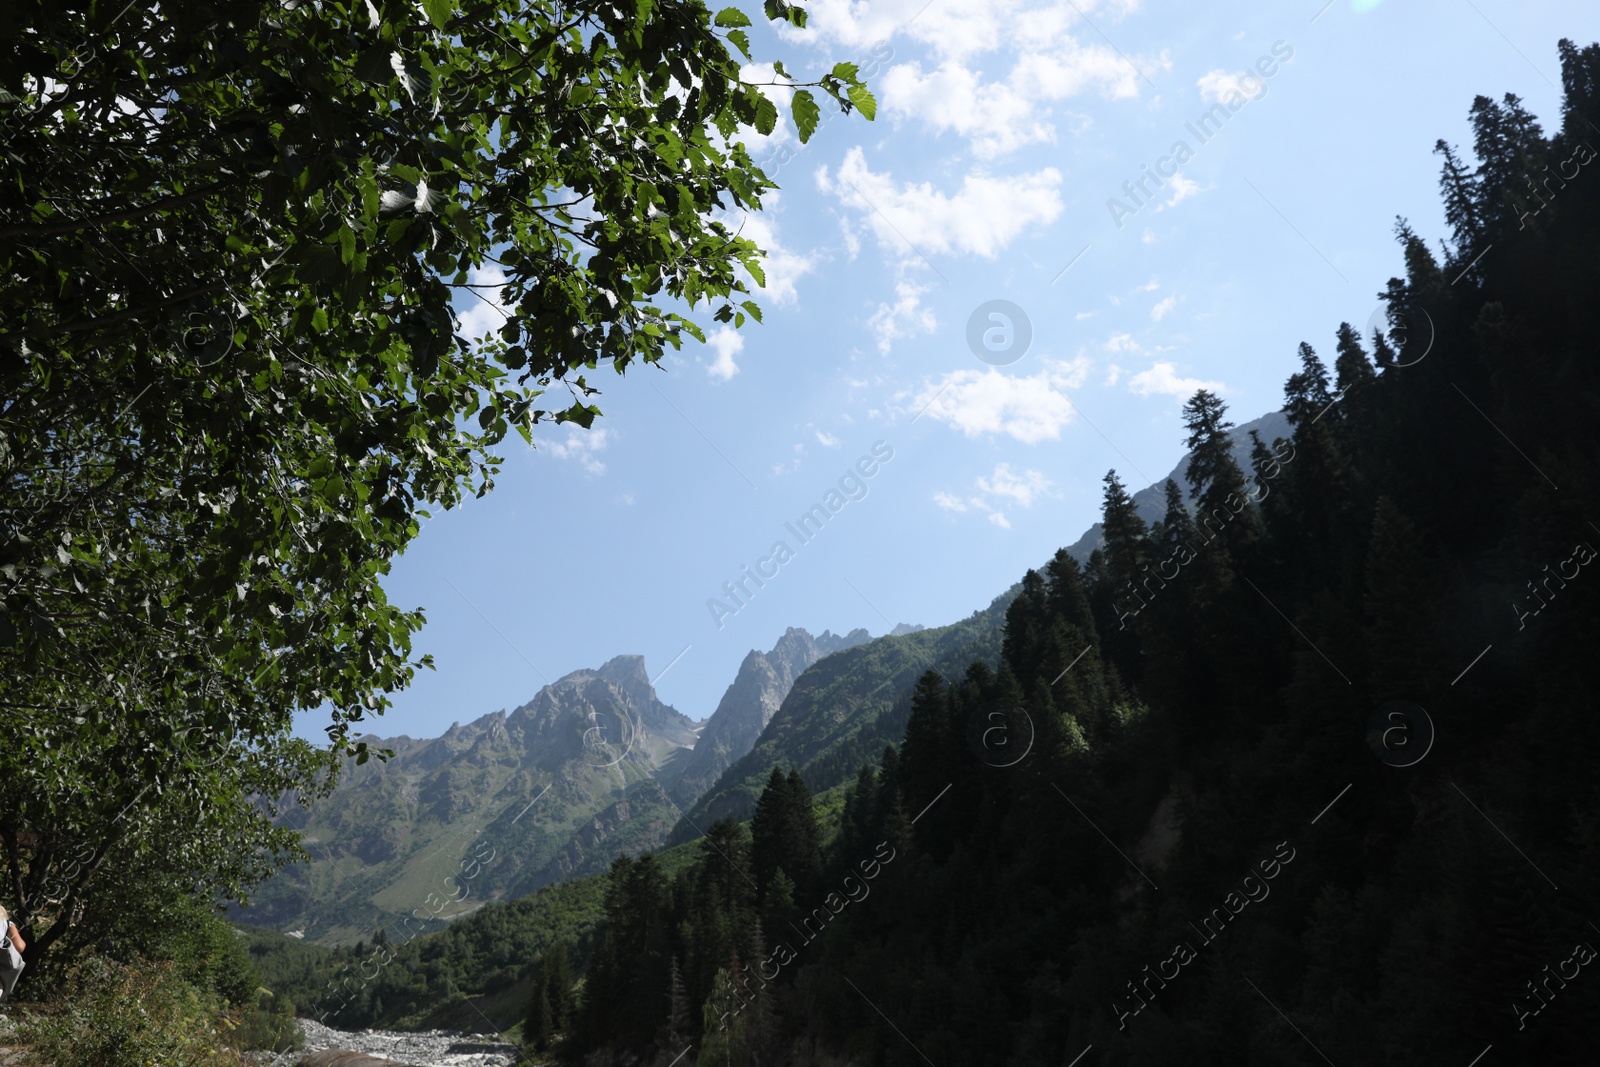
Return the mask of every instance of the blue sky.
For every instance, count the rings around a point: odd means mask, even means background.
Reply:
[[[429,520],[386,584],[393,601],[428,612],[419,647],[437,661],[375,726],[380,734],[422,736],[527,700],[547,681],[622,653],[641,653],[663,699],[696,719],[710,714],[748,649],[768,649],[787,626],[882,633],[899,621],[939,626],[970,614],[1097,520],[1101,476],[1114,466],[1134,489],[1164,475],[1182,454],[1181,401],[1202,383],[1223,393],[1237,422],[1276,408],[1302,339],[1330,357],[1339,322],[1367,323],[1386,279],[1402,271],[1392,230],[1398,214],[1434,242],[1443,233],[1433,141],[1470,142],[1466,116],[1474,95],[1518,94],[1549,130],[1559,124],[1557,39],[1600,40],[1600,7],[1488,0],[1345,0],[1196,6],[1156,0],[831,0],[813,4],[807,32],[755,32],[756,52],[804,78],[843,60],[877,64],[878,120],[831,116],[804,147],[786,125],[751,150],[775,161],[781,192],[744,229],[770,250],[764,323],[688,346],[663,366],[602,379],[602,417],[590,431],[541,427],[536,450],[511,442],[495,493]],[[990,300],[1010,301],[1027,321],[977,318],[980,358],[968,344],[969,319]],[[807,542],[786,528],[817,503],[838,508]],[[723,589],[748,569],[771,575],[735,602]],[[479,328],[498,321],[482,306],[462,309]],[[1219,102],[1223,113],[1196,136],[1190,126]]]

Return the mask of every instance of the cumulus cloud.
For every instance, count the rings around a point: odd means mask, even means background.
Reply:
[[[543,450],[555,458],[576,463],[589,475],[605,474],[606,466],[598,455],[607,449],[611,439],[611,431],[605,428],[583,429],[569,424],[566,438],[551,441],[542,445]]]
[[[896,283],[896,297],[894,301],[881,303],[866,323],[877,339],[879,352],[887,353],[897,339],[933,332],[937,324],[934,312],[921,304],[921,296],[927,289],[905,281]]]
[[[969,438],[1004,435],[1027,444],[1058,439],[1062,428],[1073,418],[1073,407],[1061,390],[1080,387],[1091,365],[1086,358],[1070,361],[1048,361],[1038,374],[1026,377],[1008,375],[997,369],[954,371],[927,384],[912,400],[909,408],[946,423]]]
[[[1031,143],[1056,141],[1051,103],[1094,90],[1110,100],[1137,96],[1140,84],[1137,72],[1113,50],[1103,45],[1084,46],[1067,37],[1048,48],[1023,51],[1004,80],[985,80],[981,72],[953,58],[926,72],[918,61],[893,65],[881,79],[883,108],[892,117],[915,120],[938,133],[953,132],[970,140],[974,154],[981,159],[993,158]],[[1071,116],[1077,129],[1086,128],[1086,119]],[[1163,61],[1146,61],[1159,68]]]
[[[1139,0],[944,0],[930,5],[924,0],[812,0],[805,5],[809,16],[804,32],[780,25],[779,34],[791,43],[817,47],[836,45],[865,54],[873,44],[901,35],[923,43],[944,57],[965,57],[1019,45],[1044,46],[1060,42],[1083,17],[1097,12],[1112,17],[1138,8]]]
[[[745,343],[744,337],[731,327],[723,326],[707,335],[706,345],[716,354],[714,360],[706,365],[707,372],[712,378],[723,381],[729,380],[741,370],[733,358],[744,349]]]
[[[779,201],[777,192],[769,192],[764,197],[764,210],[758,213],[734,212],[725,220],[730,228],[755,242],[766,253],[761,267],[766,279],[760,290],[778,304],[791,304],[798,298],[798,280],[817,266],[816,256],[798,253],[783,243],[775,220],[775,212]]]
[[[1170,395],[1186,399],[1199,389],[1221,392],[1227,387],[1221,382],[1181,377],[1173,363],[1161,360],[1148,369],[1133,375],[1129,380],[1129,390],[1140,395]]]
[[[968,252],[991,259],[1022,233],[1056,219],[1063,209],[1058,189],[1063,175],[1054,168],[999,178],[976,170],[965,177],[960,189],[949,195],[928,183],[900,184],[888,173],[873,173],[860,146],[849,149],[835,173],[824,166],[817,171],[818,186],[858,212],[884,246],[896,250],[904,260],[928,253]]]
[[[1170,295],[1158,303],[1151,309],[1151,316],[1153,320],[1159,321],[1174,309],[1178,301],[1177,295]]]
[[[830,448],[837,448],[840,444],[840,440],[836,437],[820,430],[815,432],[816,440],[825,447]]]
[[[1170,179],[1168,185],[1172,190],[1171,198],[1163,202],[1157,210],[1163,210],[1175,206],[1184,200],[1198,194],[1202,190],[1196,181],[1185,178],[1180,172]]]
[[[1265,82],[1255,74],[1246,71],[1230,72],[1220,69],[1214,69],[1202,75],[1197,82],[1203,100],[1210,103],[1223,103],[1235,109],[1245,101],[1255,99],[1264,94],[1266,87]]]
[[[999,463],[991,476],[978,478],[976,484],[979,490],[986,495],[1002,497],[1012,500],[1020,507],[1030,508],[1036,496],[1049,490],[1052,484],[1047,477],[1037,470],[1029,470],[1019,474],[1013,473],[1007,463]]]
[[[794,46],[820,49],[863,65],[892,63],[910,41],[927,47],[924,57],[892,65],[877,74],[874,87],[885,115],[967,138],[978,158],[991,158],[1030,143],[1056,141],[1056,122],[1064,119],[1071,133],[1087,128],[1086,116],[1053,113],[1054,103],[1091,92],[1109,100],[1137,97],[1143,83],[1140,72],[1171,69],[1169,54],[1124,56],[1103,39],[1090,13],[1113,17],[1137,8],[1139,0],[938,0],[818,0],[807,4],[808,22],[803,33],[781,25],[778,33]]]
[[[985,514],[990,522],[1008,530],[1012,526],[1000,506],[1008,503],[1027,510],[1039,496],[1050,494],[1053,486],[1049,479],[1037,470],[1014,472],[1006,462],[997,464],[991,475],[980,476],[975,480],[973,493],[963,496],[941,490],[933,495],[934,503],[942,509],[958,513],[976,512]]]

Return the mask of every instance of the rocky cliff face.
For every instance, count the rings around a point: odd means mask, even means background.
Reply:
[[[393,750],[391,759],[349,766],[335,794],[310,809],[288,809],[282,821],[303,832],[313,859],[281,873],[260,887],[238,918],[334,943],[369,935],[378,922],[404,916],[434,923],[471,911],[489,899],[520,895],[566,878],[603,871],[617,854],[661,847],[678,818],[728,765],[747,753],[800,674],[822,656],[870,639],[864,629],[842,636],[789,629],[769,653],[751,652],[711,719],[699,724],[658,699],[640,655],[619,655],[596,669],[575,671],[553,682],[511,713],[499,711],[451,727],[437,739],[365,737],[373,748]]]
[[[805,629],[789,628],[768,653],[751,650],[701,733],[700,738],[670,787],[674,799],[685,807],[691,806],[731,764],[750,751],[802,673],[825,655],[867,642],[871,636],[862,628],[841,636],[827,631],[814,639]]]
[[[597,669],[572,672],[544,688],[522,707],[454,724],[437,739],[365,738],[373,748],[393,750],[389,760],[348,767],[335,793],[308,810],[290,806],[281,821],[304,832],[311,858],[259,886],[251,906],[236,915],[243,921],[300,930],[313,939],[338,942],[370,934],[378,922],[405,916],[431,924],[467,912],[547,870],[554,881],[594,853],[609,861],[611,846],[653,847],[672,821],[665,815],[648,820],[648,797],[606,817],[629,792],[693,750],[699,725],[657,698],[640,656],[618,656]]]

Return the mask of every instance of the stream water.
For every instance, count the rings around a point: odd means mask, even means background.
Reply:
[[[399,1032],[381,1030],[339,1031],[306,1018],[298,1021],[306,1038],[304,1049],[264,1061],[272,1067],[289,1067],[307,1052],[326,1049],[345,1049],[388,1058],[396,1063],[418,1067],[511,1067],[516,1061],[517,1047],[493,1034],[470,1034],[445,1031]]]

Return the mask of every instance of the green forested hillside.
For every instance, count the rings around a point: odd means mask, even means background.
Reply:
[[[926,669],[955,670],[975,658],[994,663],[999,653],[1001,623],[1014,588],[968,618],[947,626],[883,637],[823,658],[803,673],[750,752],[731,766],[675,827],[672,840],[678,844],[696,837],[718,818],[748,819],[767,774],[776,766],[799,768],[812,791],[820,792],[849,782],[864,762],[875,761],[885,746],[897,741],[904,726],[912,683]]]
[[[293,1000],[300,1015],[345,1028],[378,1025],[400,1028],[442,1028],[472,1031],[508,1029],[522,1020],[530,970],[542,951],[558,941],[570,947],[579,965],[587,962],[605,896],[605,878],[589,876],[550,886],[511,902],[490,904],[431,933],[411,937],[405,928],[384,924],[359,940],[332,949],[259,928],[240,928],[266,987]],[[668,870],[688,862],[691,853],[685,849],[662,853],[660,861]]]
[[[1438,254],[1402,220],[1397,229],[1405,271],[1385,288],[1390,329],[1368,337],[1330,323],[1333,357],[1284,344],[1289,440],[1257,441],[1247,468],[1231,458],[1225,405],[1203,389],[1184,407],[1188,484],[1169,484],[1163,519],[1149,526],[1113,473],[1106,478],[1103,548],[1082,568],[1063,550],[1006,608],[998,665],[919,673],[900,745],[855,779],[833,844],[819,849],[786,779],[769,781],[749,833],[729,821],[713,824],[691,868],[670,877],[649,857],[616,864],[582,997],[547,1041],[568,1062],[669,1061],[692,1050],[700,1067],[778,1062],[969,1065],[1593,1064],[1600,983],[1586,973],[1600,939],[1600,717],[1600,582],[1593,576],[1600,483],[1600,177],[1600,46],[1561,45],[1564,110],[1548,136],[1515,97],[1475,99],[1470,111],[1474,164],[1440,141],[1449,236]]]

